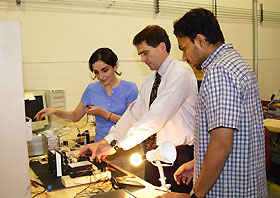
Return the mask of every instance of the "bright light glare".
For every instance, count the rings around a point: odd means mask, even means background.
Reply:
[[[134,166],[138,166],[142,163],[143,159],[142,161],[142,156],[140,154],[136,153],[135,153],[131,155],[130,159],[130,163]]]

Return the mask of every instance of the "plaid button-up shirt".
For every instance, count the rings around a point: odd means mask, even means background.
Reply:
[[[249,66],[231,44],[223,44],[210,55],[204,62],[202,66],[205,74],[201,86],[196,109],[197,114],[196,118],[194,143],[195,147],[195,165],[194,182],[196,182],[200,173],[210,138],[210,131],[218,127],[234,128],[234,137],[232,145],[232,151],[217,181],[206,197],[232,197],[236,198],[243,197],[257,197],[261,198],[266,197],[267,191],[266,186],[265,159],[265,151],[263,117],[257,79]]]

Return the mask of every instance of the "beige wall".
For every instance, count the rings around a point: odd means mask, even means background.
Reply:
[[[110,14],[109,8],[101,11],[92,10],[80,11],[78,7],[73,11],[67,11],[54,8],[54,5],[48,4],[40,5],[40,2],[34,9],[33,5],[24,2],[19,6],[3,1],[0,5],[0,20],[5,20],[20,21],[22,29],[22,43],[23,63],[24,85],[25,89],[42,88],[62,88],[66,89],[66,101],[68,110],[74,109],[79,102],[81,96],[88,83],[92,82],[91,78],[91,74],[88,69],[87,60],[95,49],[105,46],[112,48],[118,56],[120,69],[123,73],[122,78],[126,80],[135,81],[139,87],[145,78],[150,72],[146,65],[140,62],[135,48],[132,44],[133,36],[148,24],[158,24],[165,28],[170,36],[172,44],[172,49],[171,54],[176,58],[181,59],[181,53],[177,48],[177,43],[172,31],[173,22],[181,16],[181,14],[175,14],[170,17],[166,17],[163,12],[155,16],[151,13],[149,14],[136,16],[120,14]],[[272,93],[276,91],[280,88],[280,81],[275,77],[280,75],[279,65],[280,61],[278,47],[280,43],[279,36],[280,27],[268,27],[259,25],[259,81],[262,99],[269,99]],[[219,16],[219,9],[218,12],[218,17],[227,42],[232,42],[244,58],[253,66],[253,26],[252,21],[232,21]],[[235,1],[218,1],[218,6],[234,8],[241,8],[245,6],[248,12],[252,12],[252,0],[237,0]],[[280,7],[280,2],[276,0],[264,0],[259,2],[264,4],[264,8],[273,11],[278,11]],[[189,0],[185,2],[195,2],[211,8],[212,0],[203,0],[199,1]],[[186,4],[186,11],[190,7]]]
[[[280,26],[277,28],[260,28],[259,31],[259,37],[261,38],[259,44],[259,85],[261,92],[261,97],[269,101],[272,94],[277,92],[280,88],[280,54],[279,50],[280,42]]]

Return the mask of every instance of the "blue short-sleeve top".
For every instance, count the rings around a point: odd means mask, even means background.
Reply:
[[[133,102],[137,98],[138,92],[138,88],[134,82],[129,82],[122,79],[117,87],[113,88],[110,96],[107,95],[106,91],[100,82],[90,83],[84,92],[82,96],[81,100],[85,108],[87,106],[98,106],[118,115],[122,115],[127,108],[127,104]],[[97,142],[101,140],[108,134],[110,129],[115,123],[108,121],[104,117],[100,116],[96,116],[96,120],[95,133],[96,133],[94,142]]]

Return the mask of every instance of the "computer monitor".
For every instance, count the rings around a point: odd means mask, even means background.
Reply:
[[[36,119],[34,119],[34,116],[41,110],[45,108],[46,108],[46,104],[45,91],[43,90],[25,90],[24,94],[25,102],[25,115],[30,118],[32,119],[32,131],[36,131],[43,130],[45,126],[49,124],[49,121],[47,116],[40,121],[36,121]]]

